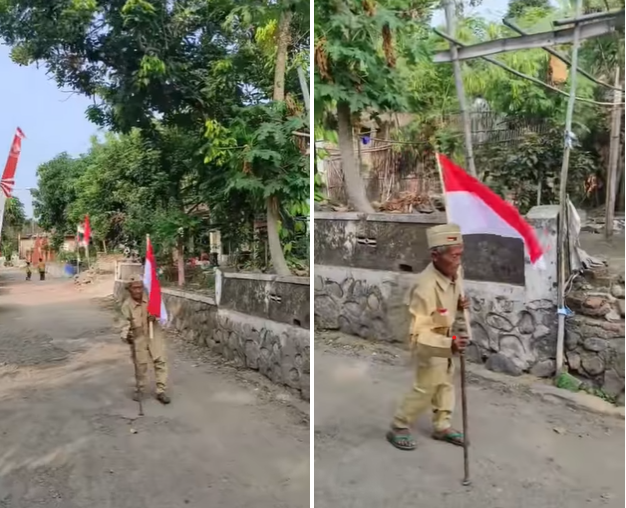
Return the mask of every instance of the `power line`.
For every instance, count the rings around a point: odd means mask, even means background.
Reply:
[[[558,93],[566,97],[571,96],[566,92],[550,85],[538,79],[518,71],[497,60],[487,56],[480,56],[478,57],[503,69],[523,79],[525,79]],[[466,45],[444,33],[436,29],[433,30],[436,34],[452,43],[462,47],[468,47]],[[601,102],[586,98],[576,97],[579,101],[606,107],[614,107],[613,102]]]

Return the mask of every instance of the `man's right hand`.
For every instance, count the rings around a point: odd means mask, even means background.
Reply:
[[[457,335],[452,342],[452,349],[453,353],[463,353],[469,344],[469,337],[464,335]]]
[[[130,330],[124,330],[121,334],[121,339],[124,343],[128,344],[132,344],[133,340]]]

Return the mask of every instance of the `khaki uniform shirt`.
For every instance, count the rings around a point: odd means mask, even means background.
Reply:
[[[460,292],[458,285],[442,274],[431,263],[424,271],[419,274],[417,282],[410,295],[409,309],[412,316],[412,321],[410,335],[411,343],[420,359],[446,359],[451,357],[452,331],[457,317],[458,311]]]
[[[149,315],[147,311],[148,300],[145,295],[140,303],[128,297],[122,305],[121,310],[124,322],[121,334],[121,338],[126,342],[130,335],[133,339],[137,353],[139,353],[143,350],[148,349],[153,359],[164,357],[164,346],[161,331],[158,327],[157,323],[153,323],[153,338],[150,338],[149,331]]]

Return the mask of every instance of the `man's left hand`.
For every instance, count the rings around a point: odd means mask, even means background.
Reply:
[[[470,299],[465,296],[461,296],[459,297],[458,306],[458,310],[468,310],[470,307]]]

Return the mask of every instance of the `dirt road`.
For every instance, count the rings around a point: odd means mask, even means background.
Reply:
[[[429,439],[430,423],[427,418],[419,422],[416,431],[418,450],[411,452],[398,451],[387,443],[384,436],[397,402],[411,384],[411,372],[402,354],[399,358],[358,342],[356,346],[343,342],[320,342],[316,333],[315,365],[315,508],[437,507],[442,508],[555,508],[624,507],[624,426],[621,420],[572,410],[556,399],[537,397],[522,386],[514,387],[473,379],[469,393],[471,417],[471,459],[473,488],[462,488],[462,449]]]
[[[178,507],[277,508],[301,508],[309,506],[309,431],[300,414],[281,402],[262,396],[255,384],[243,384],[230,370],[194,361],[170,347],[173,404],[165,408],[152,399],[146,402],[145,417],[136,421],[137,407],[129,398],[133,381],[128,349],[120,342],[113,311],[99,299],[90,299],[66,281],[24,282],[20,273],[0,271],[0,508],[174,508]]]

